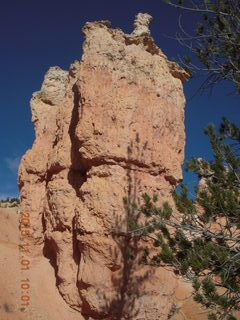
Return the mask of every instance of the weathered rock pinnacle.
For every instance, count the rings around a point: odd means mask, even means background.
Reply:
[[[58,289],[66,303],[79,312],[87,319],[102,319],[165,320],[172,305],[171,297],[176,286],[176,280],[172,273],[162,268],[153,268],[140,263],[142,249],[148,242],[129,243],[129,238],[126,234],[130,217],[123,200],[141,202],[141,193],[159,193],[159,205],[166,200],[171,201],[170,192],[182,175],[181,164],[183,160],[185,139],[184,124],[184,98],[182,84],[187,74],[180,68],[170,63],[151,38],[148,26],[151,20],[151,15],[139,13],[134,23],[135,29],[131,35],[127,35],[118,29],[111,29],[109,22],[104,21],[87,23],[83,29],[85,37],[82,60],[72,64],[68,73],[57,67],[52,68],[47,72],[40,92],[34,94],[31,103],[36,136],[32,149],[27,152],[22,159],[19,171],[19,184],[21,195],[21,211],[31,213],[31,235],[36,255],[44,254],[54,268]],[[129,257],[133,255],[137,258],[133,261]]]
[[[150,24],[152,20],[152,16],[146,13],[145,14],[141,13],[138,13],[135,18],[134,23],[134,30],[132,33],[133,36],[145,36],[150,35],[150,33],[149,24]]]

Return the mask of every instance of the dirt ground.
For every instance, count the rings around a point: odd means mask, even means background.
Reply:
[[[36,258],[30,261],[29,270],[21,270],[21,262],[24,254],[19,252],[20,235],[18,226],[19,216],[17,208],[0,208],[0,298],[0,320],[79,320],[83,319],[79,313],[68,307],[60,295],[55,285],[55,278],[54,271],[49,262],[44,256]],[[30,306],[24,306],[28,302]]]

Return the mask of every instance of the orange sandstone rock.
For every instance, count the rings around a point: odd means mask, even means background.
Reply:
[[[174,63],[170,63],[160,49],[155,45],[148,28],[151,17],[146,14],[140,14],[136,17],[133,34],[128,35],[117,29],[111,29],[108,21],[87,23],[83,29],[85,39],[81,62],[73,62],[68,73],[57,67],[50,68],[45,77],[41,90],[33,94],[31,102],[32,115],[36,136],[32,149],[27,152],[22,159],[19,171],[19,185],[21,193],[21,210],[30,213],[31,217],[32,242],[35,247],[35,256],[46,255],[55,271],[57,287],[65,302],[74,309],[79,311],[85,319],[122,319],[149,320],[166,319],[172,304],[172,298],[177,282],[172,273],[162,268],[145,266],[131,259],[129,252],[129,240],[126,235],[128,215],[124,207],[123,197],[139,202],[142,192],[158,192],[161,201],[170,200],[170,192],[182,176],[181,167],[183,159],[185,138],[184,127],[184,99],[182,83],[188,75]],[[136,243],[130,246],[137,256],[140,244]]]

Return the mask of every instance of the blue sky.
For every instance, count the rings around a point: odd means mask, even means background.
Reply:
[[[166,5],[160,0],[100,0],[91,0],[87,1],[73,0],[64,1],[48,0],[35,1],[31,0],[10,0],[1,2],[0,9],[0,68],[1,72],[0,83],[0,103],[1,111],[0,126],[1,130],[0,141],[0,198],[18,196],[17,177],[17,170],[20,158],[33,143],[34,133],[31,118],[29,103],[32,93],[40,88],[45,73],[49,67],[57,65],[64,69],[68,70],[70,64],[76,59],[80,59],[83,39],[81,29],[86,21],[105,20],[110,20],[113,27],[120,27],[125,33],[131,33],[134,16],[139,12],[148,12],[155,18],[151,26],[151,31],[156,43],[170,59],[187,52],[185,48],[180,47],[176,42],[166,36],[173,36],[178,29],[178,17],[182,12]],[[186,160],[193,156],[210,157],[210,149],[202,130],[211,122],[218,124],[222,116],[226,116],[239,125],[239,97],[227,94],[233,89],[226,83],[221,83],[210,96],[208,92],[191,99],[200,84],[200,80],[192,80],[185,84],[185,93],[187,101],[186,108],[186,132],[187,138],[186,151]],[[186,28],[194,28],[196,19],[194,15],[185,12],[183,19]],[[193,183],[195,178],[189,174],[186,179],[189,184]]]

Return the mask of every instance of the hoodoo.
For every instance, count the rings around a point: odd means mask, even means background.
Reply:
[[[184,124],[184,99],[182,82],[187,79],[187,73],[174,63],[170,62],[154,42],[149,32],[150,15],[140,13],[136,17],[132,34],[125,34],[119,29],[111,29],[109,21],[89,22],[82,28],[85,36],[82,59],[73,63],[68,72],[56,67],[51,67],[46,74],[40,91],[34,93],[31,102],[32,118],[35,128],[35,140],[31,150],[28,150],[22,159],[19,171],[19,184],[21,195],[21,212],[29,212],[31,219],[32,258],[43,254],[55,270],[56,285],[65,302],[74,309],[79,311],[80,319],[122,319],[149,320],[166,319],[172,306],[172,298],[177,282],[172,272],[163,268],[144,265],[140,262],[141,248],[148,244],[129,235],[128,224],[134,210],[126,210],[126,201],[140,202],[142,193],[158,193],[160,203],[167,200],[171,202],[170,192],[182,175],[181,166],[183,160],[185,139]]]

